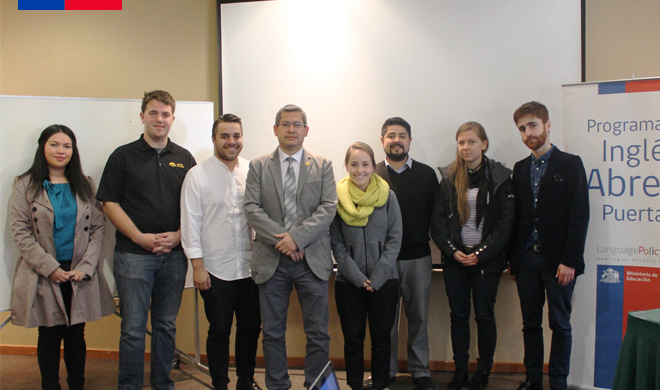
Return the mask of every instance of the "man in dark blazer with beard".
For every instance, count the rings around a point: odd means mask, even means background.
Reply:
[[[539,102],[528,102],[514,112],[514,120],[523,141],[531,151],[531,155],[515,164],[513,178],[516,209],[513,232],[510,242],[510,274],[516,281],[522,312],[525,355],[526,381],[519,386],[519,390],[542,390],[543,348],[543,308],[547,294],[550,329],[553,333],[549,364],[549,379],[551,389],[566,389],[572,344],[572,331],[570,320],[572,305],[571,301],[577,275],[584,273],[584,250],[589,218],[588,184],[581,157],[563,152],[550,143],[549,136],[551,125],[547,108]]]

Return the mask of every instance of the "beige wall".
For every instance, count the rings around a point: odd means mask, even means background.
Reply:
[[[601,81],[627,79],[632,77],[639,78],[660,76],[660,25],[657,20],[660,13],[660,0],[650,0],[621,1],[613,0],[586,0],[586,81]]]
[[[17,0],[2,0],[0,8],[0,94],[108,98],[140,98],[143,90],[168,89],[178,100],[213,101],[218,105],[215,0],[123,0],[123,11],[17,11]],[[632,72],[637,77],[660,76],[660,27],[654,19],[660,12],[660,3],[655,0],[642,0],[627,4],[616,0],[587,0],[587,81],[628,78]],[[497,362],[522,362],[520,309],[514,283],[504,275],[500,289],[496,311],[498,322],[498,347],[495,358]],[[448,308],[441,274],[434,273],[429,328],[432,360],[438,362],[451,361]],[[119,318],[112,316],[86,326],[87,342],[90,349],[117,350],[119,334]],[[177,346],[187,352],[194,352],[193,290],[186,290],[178,320]],[[292,304],[289,312],[288,343],[289,357],[304,357],[304,336],[299,305]],[[36,346],[36,330],[7,325],[0,333],[0,344]],[[342,345],[343,341],[334,303],[334,290],[331,282],[331,357],[343,357]],[[200,327],[203,353],[207,325],[200,299]],[[400,341],[400,358],[405,359],[405,336]],[[6,319],[9,313],[1,313],[0,320]],[[476,347],[472,347],[471,355],[476,357]],[[407,328],[403,320],[402,331]]]
[[[159,89],[169,90],[177,100],[196,101],[217,101],[218,91],[216,16],[215,0],[123,0],[123,11],[17,11],[17,0],[2,0],[0,11],[0,94],[133,99],[141,98],[144,91]]]

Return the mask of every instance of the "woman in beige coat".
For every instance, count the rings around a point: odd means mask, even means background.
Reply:
[[[99,203],[94,199],[95,189],[92,179],[83,175],[74,133],[64,125],[51,125],[42,132],[38,142],[38,147],[32,167],[14,181],[9,205],[10,225],[20,255],[15,272],[12,296],[12,324],[29,327],[39,327],[37,354],[42,380],[42,389],[61,389],[59,381],[60,344],[64,341],[64,358],[68,374],[69,389],[83,389],[86,348],[84,337],[85,322],[98,320],[114,311],[112,297],[106,281],[98,268],[103,238],[105,220]]]

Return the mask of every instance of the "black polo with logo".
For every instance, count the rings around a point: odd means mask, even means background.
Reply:
[[[159,153],[144,140],[144,134],[140,139],[117,148],[109,157],[104,170],[96,197],[98,200],[118,203],[142,233],[158,233],[176,231],[180,228],[180,199],[181,187],[186,174],[197,163],[189,151],[168,140],[166,147]],[[133,242],[126,236],[117,230],[115,251],[139,254],[153,254]],[[182,250],[181,244],[172,250]]]

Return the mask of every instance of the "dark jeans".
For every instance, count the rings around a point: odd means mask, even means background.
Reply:
[[[344,337],[344,351],[348,385],[354,390],[362,388],[364,369],[364,343],[367,318],[369,318],[369,328],[371,340],[371,369],[373,381],[373,389],[379,390],[389,386],[389,365],[391,332],[394,322],[399,295],[399,279],[389,279],[378,291],[370,292],[363,288],[358,288],[349,283],[335,282],[335,297],[342,330]]]
[[[252,382],[255,366],[255,357],[258,345],[258,340],[261,330],[261,322],[258,287],[251,278],[242,279],[231,281],[225,281],[210,275],[212,287],[208,290],[201,290],[200,293],[204,300],[205,313],[209,323],[209,328],[206,346],[210,373],[214,388],[225,388],[229,382],[228,375],[230,334],[235,312],[236,318],[236,331],[235,354],[237,376],[241,379]]]
[[[61,389],[59,382],[60,350],[60,345],[64,342],[63,348],[65,365],[67,369],[69,389],[76,390],[83,389],[85,380],[84,376],[86,353],[86,343],[84,337],[85,323],[80,323],[72,326],[58,325],[51,327],[42,326],[38,327],[39,334],[37,348],[38,363],[42,379],[42,390],[57,390]],[[72,295],[72,289],[71,282],[59,284],[67,314],[70,318]],[[60,262],[60,268],[69,271],[71,262]]]
[[[166,254],[143,255],[127,253],[115,252],[113,268],[115,280],[120,301],[120,310],[122,317],[119,350],[118,390],[138,390],[143,388],[145,340],[149,313],[151,311],[152,338],[151,336],[150,380],[152,389],[165,390],[173,390],[175,386],[174,381],[169,377],[175,352],[176,332],[176,320],[182,297],[187,269],[187,260],[182,251],[173,251]]]
[[[572,307],[571,300],[575,284],[575,279],[566,286],[559,285],[556,277],[556,270],[548,270],[539,254],[530,249],[523,254],[516,276],[516,281],[523,319],[523,329],[525,356],[524,361],[528,382],[535,384],[542,384],[542,373],[544,353],[542,321],[543,317],[543,309],[547,294],[549,327],[552,331],[552,338],[549,362],[549,378],[551,388],[564,389],[567,385],[566,379],[569,373],[572,342],[572,328],[570,322],[570,318]]]
[[[461,267],[445,266],[443,273],[450,308],[452,349],[457,370],[468,370],[470,339],[470,325],[471,303],[473,303],[478,331],[478,348],[479,356],[477,360],[479,370],[489,373],[493,365],[493,358],[496,346],[497,332],[494,310],[498,288],[503,273],[497,272],[483,275],[477,267]]]

